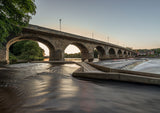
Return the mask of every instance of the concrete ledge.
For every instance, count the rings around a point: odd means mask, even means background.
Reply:
[[[101,72],[103,73],[95,72],[76,72],[72,74],[72,76],[77,77],[89,78],[93,79],[97,79],[110,80],[123,81],[127,82],[142,83],[147,84],[160,85],[160,78],[151,77],[147,77],[143,76],[135,75],[120,73],[114,73],[110,72],[106,73]]]
[[[106,77],[106,73],[101,72],[103,73],[91,72],[74,72],[72,75],[72,76],[77,77],[89,78],[98,79],[109,79],[107,75]]]

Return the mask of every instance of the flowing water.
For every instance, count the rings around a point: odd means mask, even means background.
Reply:
[[[91,80],[85,79],[75,78],[70,75],[80,67],[78,65],[72,64],[57,65],[46,63],[26,63],[22,64],[18,64],[10,65],[6,67],[0,67],[0,113],[159,113],[160,109],[160,86],[155,86],[139,84],[121,82],[113,81]]]
[[[138,65],[131,69],[134,71],[138,71],[152,73],[160,74],[160,59],[151,59],[147,60],[147,61],[142,63]]]
[[[156,59],[150,58],[152,59],[145,58],[141,58],[143,59],[121,59],[109,60],[97,62],[96,64],[101,65],[107,67],[109,67],[117,69],[122,69],[127,70],[138,71],[142,72],[153,73],[160,74],[160,59]]]

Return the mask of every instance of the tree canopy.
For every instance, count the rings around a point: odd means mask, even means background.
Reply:
[[[35,15],[36,11],[36,9],[35,0],[0,0],[0,43],[1,45],[3,41],[4,42],[6,37],[8,37],[10,33],[15,33],[15,34],[19,33],[22,28],[23,27],[27,25],[28,25],[29,21],[30,20],[32,15]]]
[[[44,50],[40,48],[37,42],[30,40],[27,40],[23,41],[17,42],[10,47],[10,52],[14,55],[19,59],[28,60],[26,61],[37,60],[41,60],[43,59],[44,51]]]

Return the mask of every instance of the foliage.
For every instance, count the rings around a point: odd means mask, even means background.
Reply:
[[[5,38],[9,36],[9,34],[13,33],[15,34],[19,33],[22,28],[23,27],[27,25],[28,25],[30,18],[31,20],[31,15],[35,15],[36,11],[36,7],[34,3],[36,1],[34,0],[0,0],[0,46],[5,40]]]
[[[156,54],[160,54],[160,48],[156,48],[158,49],[154,49],[154,51]]]
[[[16,56],[20,56],[22,54],[24,50],[23,51],[25,43],[29,42],[27,41],[21,41],[19,42],[14,43],[16,44],[11,45],[10,50],[11,54],[12,53]]]
[[[66,53],[64,54],[65,58],[81,58],[81,53],[79,52],[80,53],[68,54]]]
[[[9,57],[10,63],[12,64],[17,62],[17,60],[16,56],[11,53],[10,52]]]
[[[66,58],[81,58],[81,53],[79,52],[80,53],[69,54],[65,53],[64,56]],[[97,58],[98,58],[98,52],[95,48],[94,53],[94,57]]]
[[[159,57],[160,55],[160,48],[156,48],[154,49],[137,49],[136,51],[140,53],[147,53],[143,55],[140,56],[142,56],[146,57],[144,56],[151,57]],[[148,52],[154,52],[152,54],[148,54]]]
[[[21,41],[14,44],[10,47],[10,51],[16,56],[20,59],[23,59],[28,61],[37,60],[43,60],[44,50],[40,48],[37,42],[29,40],[24,40],[26,41]]]
[[[94,53],[94,58],[98,58],[98,52],[95,48]]]

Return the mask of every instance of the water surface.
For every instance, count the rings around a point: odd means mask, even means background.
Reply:
[[[57,65],[46,63],[28,63],[24,64],[16,64],[5,67],[0,68],[0,113],[159,113],[160,109],[160,86],[154,86],[139,84],[128,83],[122,82],[113,81],[91,80],[74,78],[71,76],[72,72],[73,72],[79,68],[79,66],[72,64]]]

